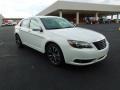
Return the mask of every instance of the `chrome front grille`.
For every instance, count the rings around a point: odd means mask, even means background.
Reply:
[[[101,50],[105,48],[106,46],[106,40],[104,39],[102,40],[97,42],[93,42],[93,43],[99,51],[100,50]]]

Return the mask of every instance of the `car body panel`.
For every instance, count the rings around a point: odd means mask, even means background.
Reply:
[[[87,65],[95,63],[104,59],[105,59],[108,53],[109,48],[109,44],[107,40],[104,35],[101,34],[97,32],[91,30],[78,27],[70,28],[58,29],[50,30],[46,30],[44,26],[40,20],[40,18],[59,18],[61,17],[51,16],[44,16],[40,17],[31,17],[39,20],[39,23],[43,31],[44,32],[36,31],[31,30],[33,29],[28,28],[24,28],[20,26],[20,24],[22,21],[17,25],[15,27],[15,34],[18,33],[23,43],[24,44],[34,49],[43,53],[45,53],[45,45],[49,42],[53,42],[57,44],[61,49],[63,53],[65,61],[67,64],[80,65]],[[83,41],[88,43],[94,48],[85,48],[81,49],[77,48],[73,48],[68,42],[68,39],[69,40]],[[93,43],[98,41],[102,40],[105,39],[106,43],[107,44],[105,48],[101,50],[98,50]],[[95,60],[89,63],[75,63],[74,60],[76,59],[80,59],[84,60],[95,59]],[[99,58],[102,57],[104,58]]]

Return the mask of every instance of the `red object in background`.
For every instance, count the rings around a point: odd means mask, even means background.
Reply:
[[[10,22],[8,20],[4,20],[3,22],[4,24]]]

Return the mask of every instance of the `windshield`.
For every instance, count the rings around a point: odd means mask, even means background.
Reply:
[[[56,29],[70,28],[73,28],[75,26],[73,25],[68,21],[66,19],[60,18],[41,18],[41,20],[47,30]]]

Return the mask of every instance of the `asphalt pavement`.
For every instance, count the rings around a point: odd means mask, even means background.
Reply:
[[[51,65],[45,56],[45,55],[32,49],[28,47],[25,47],[21,49],[18,49],[15,43],[14,33],[14,29],[13,26],[9,26],[1,27],[0,30],[0,90],[120,90],[120,31],[117,30],[120,25],[120,24],[104,24],[98,25],[81,25],[81,27],[92,29],[105,35],[108,40],[110,43],[110,49],[108,57],[103,61],[89,66],[79,66],[65,65],[61,67],[55,67]]]

